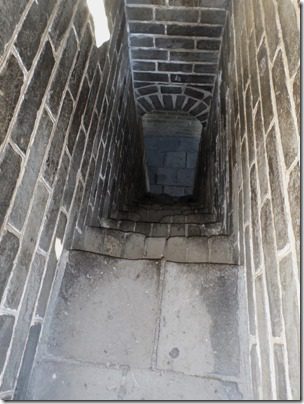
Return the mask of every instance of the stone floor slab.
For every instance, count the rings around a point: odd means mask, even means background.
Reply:
[[[50,328],[47,346],[47,351],[56,356],[105,364],[110,363],[149,368],[151,361],[158,308],[159,264],[151,261],[136,261],[118,260],[93,254],[80,252],[73,252],[70,256],[70,264],[65,274]]]
[[[122,370],[118,369],[105,369],[91,365],[85,364],[74,364],[62,363],[55,361],[43,361],[34,369],[27,395],[26,400],[79,400],[117,400],[122,378]]]
[[[166,268],[162,305],[161,321],[157,363],[159,368],[180,372],[190,375],[201,375],[214,374],[239,377],[240,368],[240,348],[238,310],[238,267],[203,264],[199,265],[167,263]]]

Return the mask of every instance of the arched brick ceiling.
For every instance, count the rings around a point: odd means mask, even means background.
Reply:
[[[138,110],[140,114],[157,110],[175,110],[186,111],[197,117],[205,125],[207,121],[213,88],[218,65],[219,52],[225,20],[228,0],[125,0],[128,25],[130,53],[133,72],[134,87]]]

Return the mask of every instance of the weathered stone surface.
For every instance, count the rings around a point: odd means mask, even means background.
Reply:
[[[254,126],[256,141],[257,162],[260,190],[261,199],[262,201],[268,192],[269,188],[268,175],[267,176],[268,170],[266,155],[265,138],[262,117],[262,113],[261,106],[259,103],[256,113],[254,122]]]
[[[7,63],[3,68],[0,74],[0,145],[2,144],[6,136],[8,128],[14,112],[21,90],[23,83],[23,74],[21,69],[15,57],[11,55]]]
[[[43,96],[47,87],[50,76],[55,62],[51,46],[47,41],[38,61],[35,69],[33,77],[28,87],[18,114],[16,123],[13,128],[12,138],[22,151],[26,152],[31,136],[38,110],[39,110]]]
[[[40,121],[39,125],[35,134],[34,141],[30,148],[30,152],[21,183],[18,188],[14,203],[12,212],[8,221],[12,224],[20,231],[23,227],[32,197],[44,156],[50,137],[53,125],[47,113],[44,111]]]
[[[25,235],[23,239],[14,271],[9,284],[8,292],[6,298],[5,305],[10,308],[16,309],[19,304],[28,274],[30,267],[31,260],[33,255],[45,209],[49,194],[44,185],[40,182],[38,182],[34,195],[31,209],[24,232]]]
[[[157,264],[150,262],[134,261],[130,264],[126,261],[100,257],[94,255],[74,252],[71,257],[71,263],[65,274],[53,320],[48,342],[48,349],[50,353],[80,360],[92,361],[96,363],[106,363],[132,365],[138,367],[150,368],[157,308],[157,296],[159,272]],[[83,322],[76,334],[72,330],[79,321]],[[94,334],[90,333],[93,328],[95,330]],[[117,335],[117,339],[113,339],[113,335]],[[87,344],[89,336],[91,343]]]
[[[298,268],[300,268],[300,209],[301,204],[300,197],[301,194],[300,189],[300,167],[298,163],[294,168],[290,174],[288,188],[289,201],[290,205],[292,222],[296,245],[297,256],[298,260]]]
[[[274,55],[279,43],[279,35],[277,26],[276,21],[276,10],[275,3],[278,3],[271,0],[264,0],[261,2],[265,17],[264,22],[265,30],[268,44],[268,48],[270,53],[269,56],[272,62]]]
[[[286,83],[286,79],[282,56],[282,52],[279,52],[275,59],[272,71],[273,75],[273,82],[277,105],[278,117],[281,136],[281,141],[283,149],[286,167],[289,168],[291,164],[294,160],[298,153],[298,144],[297,127],[291,112],[291,102]]]
[[[294,74],[298,65],[300,61],[300,34],[297,20],[299,19],[300,9],[296,10],[297,7],[301,8],[298,4],[294,3],[290,0],[282,2],[277,2],[279,17],[283,34],[283,41],[285,45],[285,50],[289,64],[290,76]]]
[[[6,45],[9,41],[24,10],[28,2],[27,0],[21,0],[16,2],[9,0],[3,0],[1,5],[0,26],[0,56],[2,56]]]
[[[262,102],[262,107],[265,132],[268,129],[270,124],[273,117],[273,109],[271,96],[270,81],[268,54],[266,49],[265,40],[262,43],[262,44],[258,53],[258,62],[260,79],[260,83]]]
[[[240,372],[239,333],[237,312],[238,308],[237,287],[237,271],[235,267],[229,268],[201,265],[182,265],[167,263],[166,268],[165,290],[163,296],[161,324],[157,366],[161,368],[193,375],[205,375],[212,373],[223,375],[237,376]],[[181,301],[180,296],[184,296]]]
[[[5,362],[8,350],[10,345],[15,319],[13,316],[6,315],[2,315],[1,317],[0,315],[0,342],[1,340],[0,349],[0,371],[2,372]]]
[[[283,346],[281,345],[275,344],[274,347],[274,355],[275,373],[276,377],[277,393],[277,399],[280,400],[287,400],[288,398],[286,382],[286,378],[285,369]]]
[[[0,215],[0,226],[2,226],[5,216],[10,204],[11,200],[18,178],[20,170],[21,162],[21,158],[13,149],[9,144],[3,154],[2,161],[0,161],[0,186],[1,192]]]
[[[57,50],[59,46],[69,25],[72,15],[74,7],[76,3],[72,0],[67,0],[63,2],[60,2],[59,5],[56,16],[54,20],[50,29],[50,37]]]
[[[280,250],[285,246],[288,241],[287,224],[286,214],[284,204],[284,191],[283,184],[281,176],[281,172],[282,168],[280,164],[278,151],[277,144],[277,140],[278,134],[273,127],[270,131],[267,137],[267,143],[266,145],[268,161],[269,173],[270,185],[272,196],[272,201],[274,221],[276,236],[276,240],[277,246]]]
[[[20,31],[18,35],[16,40],[15,45],[19,53],[24,64],[28,70],[30,69],[34,58],[38,50],[40,43],[42,35],[46,28],[48,20],[51,14],[56,3],[56,0],[39,0],[39,2],[34,2],[31,7],[23,23]],[[35,30],[32,28],[35,27]]]
[[[271,323],[273,336],[280,336],[282,331],[279,286],[278,271],[278,267],[276,255],[276,247],[275,242],[274,227],[272,219],[271,205],[269,200],[266,200],[261,210],[260,218],[261,222],[262,242],[264,254],[265,272],[267,283],[267,287],[269,302],[271,317]]]
[[[243,398],[236,383],[226,382],[195,377],[182,375],[177,373],[146,370],[135,370],[131,369],[127,375],[125,390],[120,399],[129,400],[172,400],[176,401],[181,400],[196,400],[200,401],[205,400],[237,400]]]
[[[53,114],[57,115],[60,104],[64,90],[72,65],[77,49],[77,43],[75,35],[73,30],[71,30],[65,47],[62,55],[54,78],[49,92],[48,103]]]
[[[253,165],[250,172],[250,178],[251,200],[251,215],[252,233],[253,255],[254,265],[256,272],[260,268],[261,262],[261,246],[260,225],[260,221],[258,207],[258,195],[257,172],[256,167],[257,166]]]
[[[1,299],[11,272],[13,265],[14,260],[17,254],[19,246],[19,239],[13,234],[7,231],[3,236],[0,245],[0,269],[1,267],[0,276],[0,299]]]
[[[65,152],[58,173],[58,177],[53,190],[51,202],[46,212],[43,230],[40,239],[40,246],[46,253],[49,249],[51,241],[53,235],[63,196],[63,192],[66,181],[69,165],[70,161],[68,156]]]
[[[44,361],[35,368],[28,392],[26,398],[28,400],[86,400],[114,400],[118,399],[118,395],[123,373],[121,369],[108,369],[104,367],[99,367],[95,365],[83,364],[73,364],[48,361]]]
[[[259,363],[257,352],[257,346],[256,344],[252,346],[250,354],[251,368],[252,379],[253,389],[253,398],[256,400],[260,399],[259,398],[259,390],[261,385]]]
[[[299,327],[300,322],[299,313],[299,303],[294,270],[294,266],[291,255],[289,255],[280,262],[280,272],[282,291],[282,298],[283,312],[285,327],[287,350],[289,366],[289,375],[292,393],[292,397],[296,400],[300,398],[300,367],[299,363],[300,351],[300,331]]]
[[[61,111],[58,119],[57,126],[54,133],[45,163],[45,167],[43,175],[47,182],[52,186],[56,175],[60,158],[62,151],[62,145],[64,142],[67,135],[67,131],[71,117],[73,109],[73,102],[69,92],[67,90]]]
[[[82,1],[81,1],[78,6],[77,12],[76,13],[74,17],[73,23],[77,33],[77,34],[79,41],[81,37],[83,32],[84,26],[88,16],[88,8],[86,2]]]
[[[145,251],[144,256],[145,258],[154,259],[159,259],[163,257],[164,255],[165,249],[166,239],[162,237],[147,237],[145,241]]]
[[[30,329],[28,338],[20,370],[14,395],[14,400],[20,400],[24,399],[27,390],[30,374],[35,356],[38,342],[40,335],[41,328],[41,324],[34,324]]]

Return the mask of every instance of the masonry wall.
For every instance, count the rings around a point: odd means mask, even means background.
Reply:
[[[80,234],[86,224],[94,224],[104,215],[108,215],[120,205],[137,195],[144,184],[142,176],[142,147],[137,129],[128,58],[127,39],[122,2],[114,1],[106,2],[112,39],[97,50],[94,42],[93,25],[84,0],[11,0],[1,4],[0,27],[0,237],[0,397],[11,398],[16,388],[15,398],[21,395],[34,355],[62,249],[70,249],[75,227]]]
[[[292,0],[277,1],[271,0],[233,0],[224,34],[219,73],[208,130],[214,133],[214,138],[221,139],[221,131],[225,132],[229,160],[227,184],[232,184],[227,194],[232,202],[230,209],[228,204],[228,216],[232,219],[235,242],[239,252],[240,262],[246,268],[250,340],[250,358],[254,399],[300,399],[299,309],[300,237],[300,172],[299,164],[300,142],[300,98],[299,3]],[[212,120],[213,113],[217,118]]]

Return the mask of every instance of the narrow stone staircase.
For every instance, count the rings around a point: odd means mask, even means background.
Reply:
[[[55,291],[26,395],[26,399],[37,400],[239,400],[250,398],[250,379],[247,361],[248,338],[246,322],[246,304],[244,271],[236,262],[232,241],[215,218],[195,203],[180,200],[173,203],[148,199],[117,213],[115,217],[103,219],[99,227],[87,227],[84,233],[75,237],[74,248],[69,254],[60,288]]]

